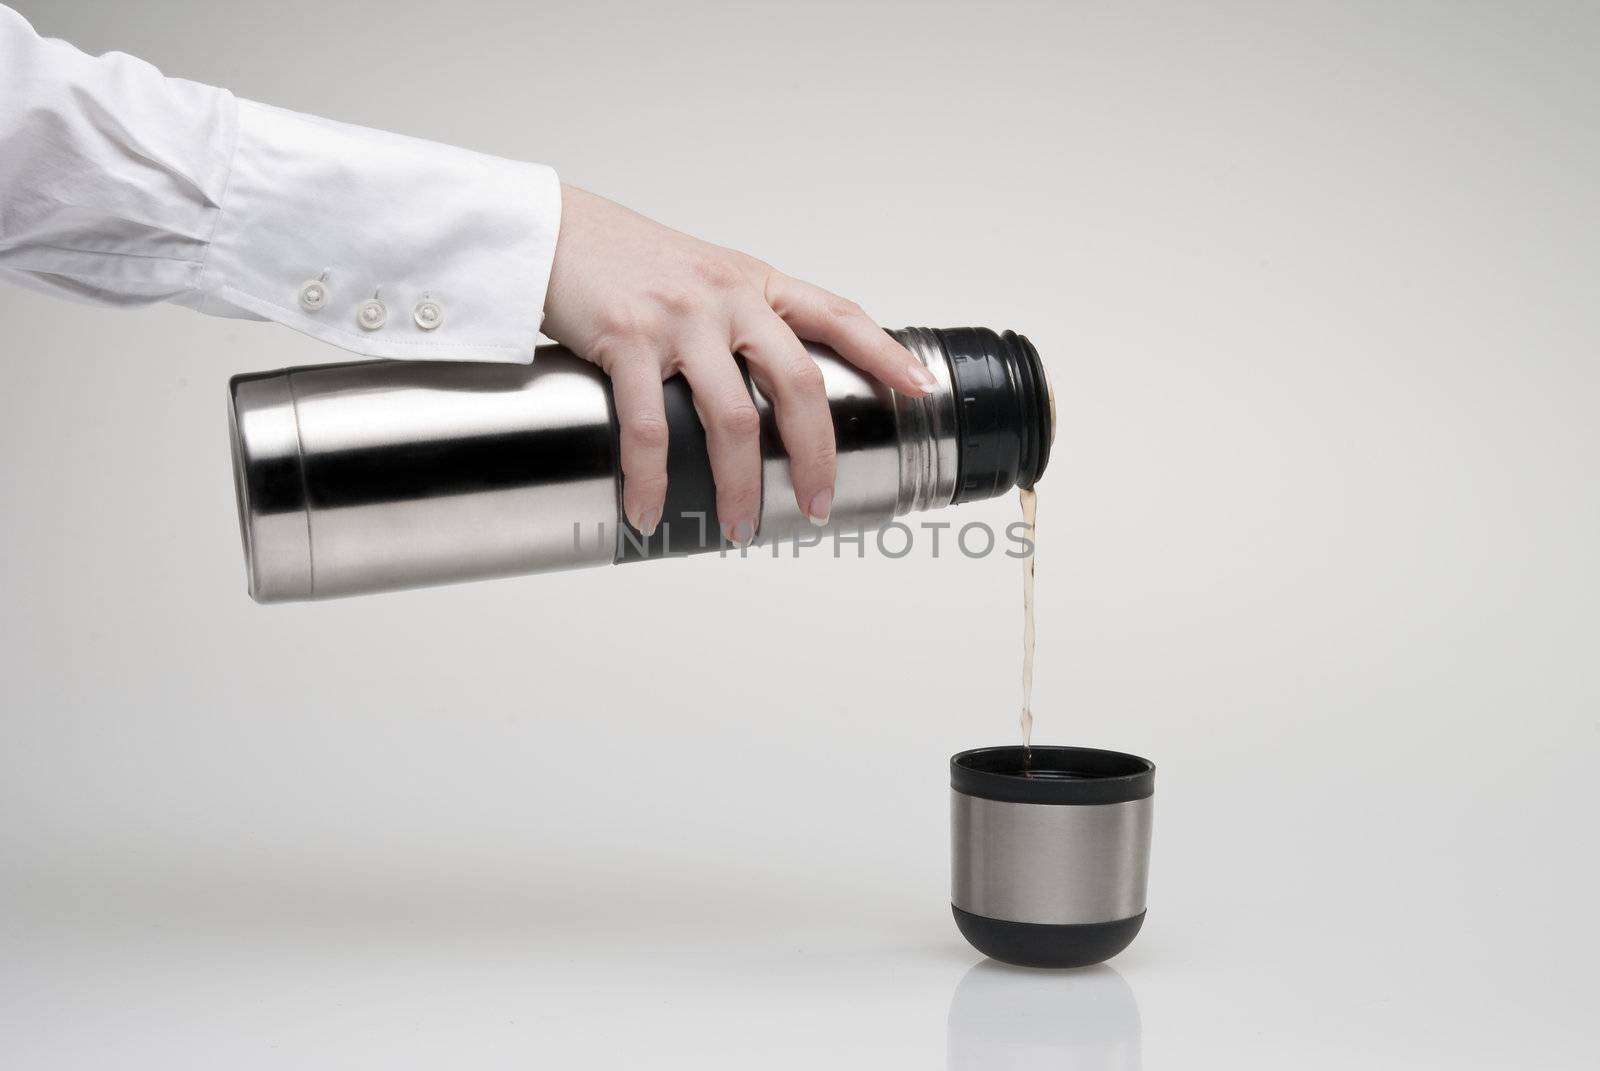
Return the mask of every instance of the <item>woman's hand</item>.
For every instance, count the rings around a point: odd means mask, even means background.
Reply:
[[[821,342],[895,390],[920,397],[936,386],[931,374],[852,302],[778,272],[759,260],[673,231],[608,200],[564,185],[561,229],[545,305],[544,333],[603,369],[612,379],[620,427],[624,511],[633,527],[648,536],[659,523],[666,494],[668,429],[664,413],[662,382],[680,371],[687,379],[707,437],[724,537],[742,547],[753,539],[761,503],[760,418],[732,356],[744,356],[753,380],[773,403],[800,510],[819,526],[827,521],[832,506],[836,461],[833,427],[820,370],[799,339]]]

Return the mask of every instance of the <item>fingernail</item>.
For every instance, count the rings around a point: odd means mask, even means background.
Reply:
[[[741,548],[747,546],[753,540],[754,532],[754,524],[748,520],[741,521],[724,525],[724,535],[728,541]]]
[[[926,393],[930,393],[937,389],[937,381],[929,370],[918,362],[908,367],[908,378]]]
[[[813,525],[821,527],[827,524],[829,517],[833,500],[833,488],[825,488],[814,495],[807,510],[808,518]]]
[[[643,514],[637,527],[641,534],[647,537],[652,536],[659,523],[660,517],[660,511],[656,509],[650,509]]]

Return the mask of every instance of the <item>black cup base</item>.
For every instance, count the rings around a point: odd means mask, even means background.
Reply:
[[[973,947],[993,959],[1019,966],[1056,969],[1090,966],[1110,959],[1128,947],[1141,929],[1145,913],[1125,919],[1101,923],[1070,925],[1049,925],[998,920],[969,913],[951,905],[958,928]]]

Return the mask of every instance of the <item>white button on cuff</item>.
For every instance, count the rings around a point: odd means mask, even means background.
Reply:
[[[309,312],[314,312],[320,310],[326,305],[328,298],[328,291],[325,283],[317,279],[313,279],[303,283],[300,289],[298,298],[301,308]]]
[[[368,331],[373,331],[382,327],[386,321],[387,315],[386,307],[382,301],[375,299],[364,302],[359,308],[357,314],[358,323],[361,328]]]
[[[441,325],[443,320],[443,310],[441,305],[436,301],[424,299],[415,306],[414,313],[414,320],[418,327],[425,331],[432,331]]]

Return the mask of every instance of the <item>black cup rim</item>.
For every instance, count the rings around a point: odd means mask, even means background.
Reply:
[[[950,761],[951,786],[954,791],[971,796],[1008,802],[1060,805],[1102,805],[1136,801],[1153,796],[1155,767],[1150,760],[1127,753],[1093,748],[1041,745],[1031,747],[1031,769],[1072,773],[1070,778],[1042,778],[1024,776],[1025,750],[1020,744],[967,750],[954,755]]]

